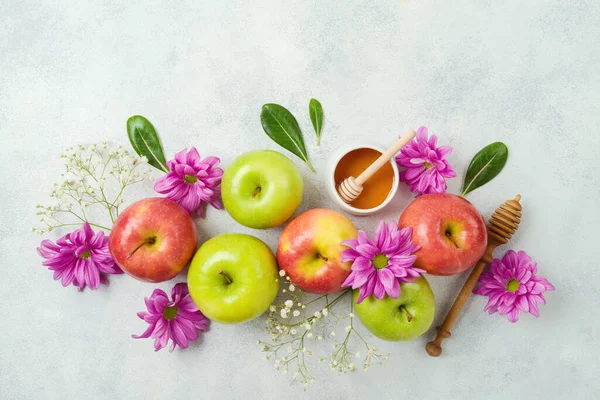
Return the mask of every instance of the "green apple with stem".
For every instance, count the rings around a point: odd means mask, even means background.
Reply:
[[[253,319],[265,312],[275,299],[279,288],[278,269],[275,257],[270,248],[258,238],[244,234],[223,234],[207,240],[197,252],[192,260],[188,273],[188,285],[191,297],[201,312],[210,319],[222,323],[239,323]]]
[[[401,293],[398,298],[391,298],[386,295],[381,301],[372,295],[365,299],[360,304],[354,304],[354,312],[364,326],[375,336],[381,339],[392,341],[409,341],[425,333],[432,323],[435,315],[435,302],[433,293],[429,284],[424,277],[420,277],[413,283],[400,283]],[[353,300],[355,303],[359,295],[359,289],[355,289],[353,293]]]
[[[239,223],[250,228],[265,229],[281,225],[293,215],[302,201],[303,193],[303,178],[298,168],[289,158],[278,152],[270,150],[249,151],[239,156],[226,168],[222,178],[221,188],[223,204],[227,212]]]

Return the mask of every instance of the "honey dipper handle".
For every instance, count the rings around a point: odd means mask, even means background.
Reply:
[[[359,186],[361,186],[384,165],[409,142],[416,136],[415,130],[411,130],[405,134],[387,150],[378,158],[364,171],[355,179],[355,183]]]
[[[478,281],[481,274],[486,266],[486,262],[482,259],[475,266],[458,295],[446,317],[440,327],[438,327],[438,332],[436,338],[431,342],[426,345],[426,350],[429,355],[433,357],[436,357],[440,355],[442,351],[441,345],[444,339],[451,336],[451,329],[456,320]],[[484,256],[483,258],[488,258]]]

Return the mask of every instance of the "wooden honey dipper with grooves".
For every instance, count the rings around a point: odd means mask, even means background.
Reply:
[[[495,248],[508,242],[516,231],[520,222],[522,206],[519,203],[521,196],[517,195],[514,200],[508,200],[494,211],[487,226],[488,240],[488,244],[484,254],[474,268],[469,276],[442,324],[438,329],[437,337],[426,345],[426,350],[429,355],[433,357],[437,357],[442,353],[442,349],[441,345],[444,339],[451,336],[450,330],[476,285],[483,270],[487,264],[491,263],[493,259],[492,254]]]
[[[337,191],[342,200],[347,203],[350,203],[358,198],[363,189],[363,184],[381,168],[397,153],[416,136],[415,130],[411,130],[405,134],[395,143],[383,153],[364,171],[356,178],[351,176],[347,178],[338,186]]]

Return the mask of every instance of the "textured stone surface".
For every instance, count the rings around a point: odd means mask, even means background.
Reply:
[[[504,2],[444,1],[264,1],[110,1],[104,2],[11,0],[0,3],[0,126],[1,162],[0,289],[2,296],[2,345],[0,349],[0,399],[302,398],[447,399],[599,398],[599,347],[592,332],[598,330],[599,307],[597,239],[594,232],[598,224],[600,126],[600,4],[597,0]],[[154,287],[170,288],[172,284],[150,285],[122,276],[98,292],[62,288],[41,265],[35,248],[41,239],[29,230],[36,221],[34,203],[45,202],[50,186],[61,177],[60,153],[69,145],[106,140],[127,145],[124,121],[135,112],[147,116],[159,130],[168,156],[192,144],[204,155],[219,155],[225,166],[241,151],[260,148],[278,149],[263,133],[258,119],[261,104],[273,101],[287,106],[299,119],[317,175],[298,162],[306,181],[304,209],[334,206],[325,196],[323,172],[329,155],[343,144],[358,142],[386,145],[407,128],[425,124],[444,143],[455,147],[450,159],[460,177],[450,181],[449,190],[456,193],[469,160],[483,145],[502,139],[510,149],[510,160],[501,176],[468,197],[487,217],[498,204],[520,192],[523,196],[523,224],[510,248],[526,250],[539,264],[539,272],[556,285],[538,319],[526,315],[516,325],[482,312],[484,298],[471,299],[440,359],[430,359],[422,348],[434,330],[411,343],[375,343],[392,357],[384,366],[342,376],[317,368],[317,381],[307,395],[264,360],[255,340],[262,337],[262,320],[238,326],[215,326],[186,352],[153,352],[151,341],[130,339],[145,328],[135,315]],[[208,219],[198,221],[202,239],[224,232],[252,232],[274,247],[281,229],[258,232],[238,226],[225,212],[208,211]],[[439,309],[435,324],[441,321],[465,277],[430,278]],[[307,110],[309,97],[319,98],[326,113],[321,147],[317,149]],[[378,218],[397,218],[410,196],[403,187],[393,205],[377,216],[354,220],[359,228],[374,231]],[[150,183],[128,193],[128,202],[154,194]]]

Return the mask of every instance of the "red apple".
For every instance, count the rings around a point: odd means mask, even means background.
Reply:
[[[120,214],[114,223],[109,238],[109,249],[114,260],[126,273],[142,281],[155,282],[162,282],[172,279],[184,269],[194,255],[198,241],[196,228],[193,220],[185,209],[173,201],[165,198],[148,198],[136,202],[129,206]]]
[[[280,238],[277,250],[277,260],[280,269],[285,271],[292,283],[300,289],[309,292],[319,294],[330,294],[338,292],[342,289],[341,285],[351,272],[351,262],[342,263],[340,260],[342,252],[349,247],[340,244],[345,240],[357,237],[357,230],[349,219],[336,211],[321,208],[307,211],[294,218],[284,229]]]
[[[414,244],[421,247],[417,254],[415,266],[425,270],[430,274],[447,276],[459,273],[473,266],[482,257],[487,245],[487,233],[484,219],[477,209],[468,201],[459,195],[446,194],[431,194],[423,195],[412,201],[402,214],[398,224],[400,228],[409,227],[413,228],[412,237]]]

